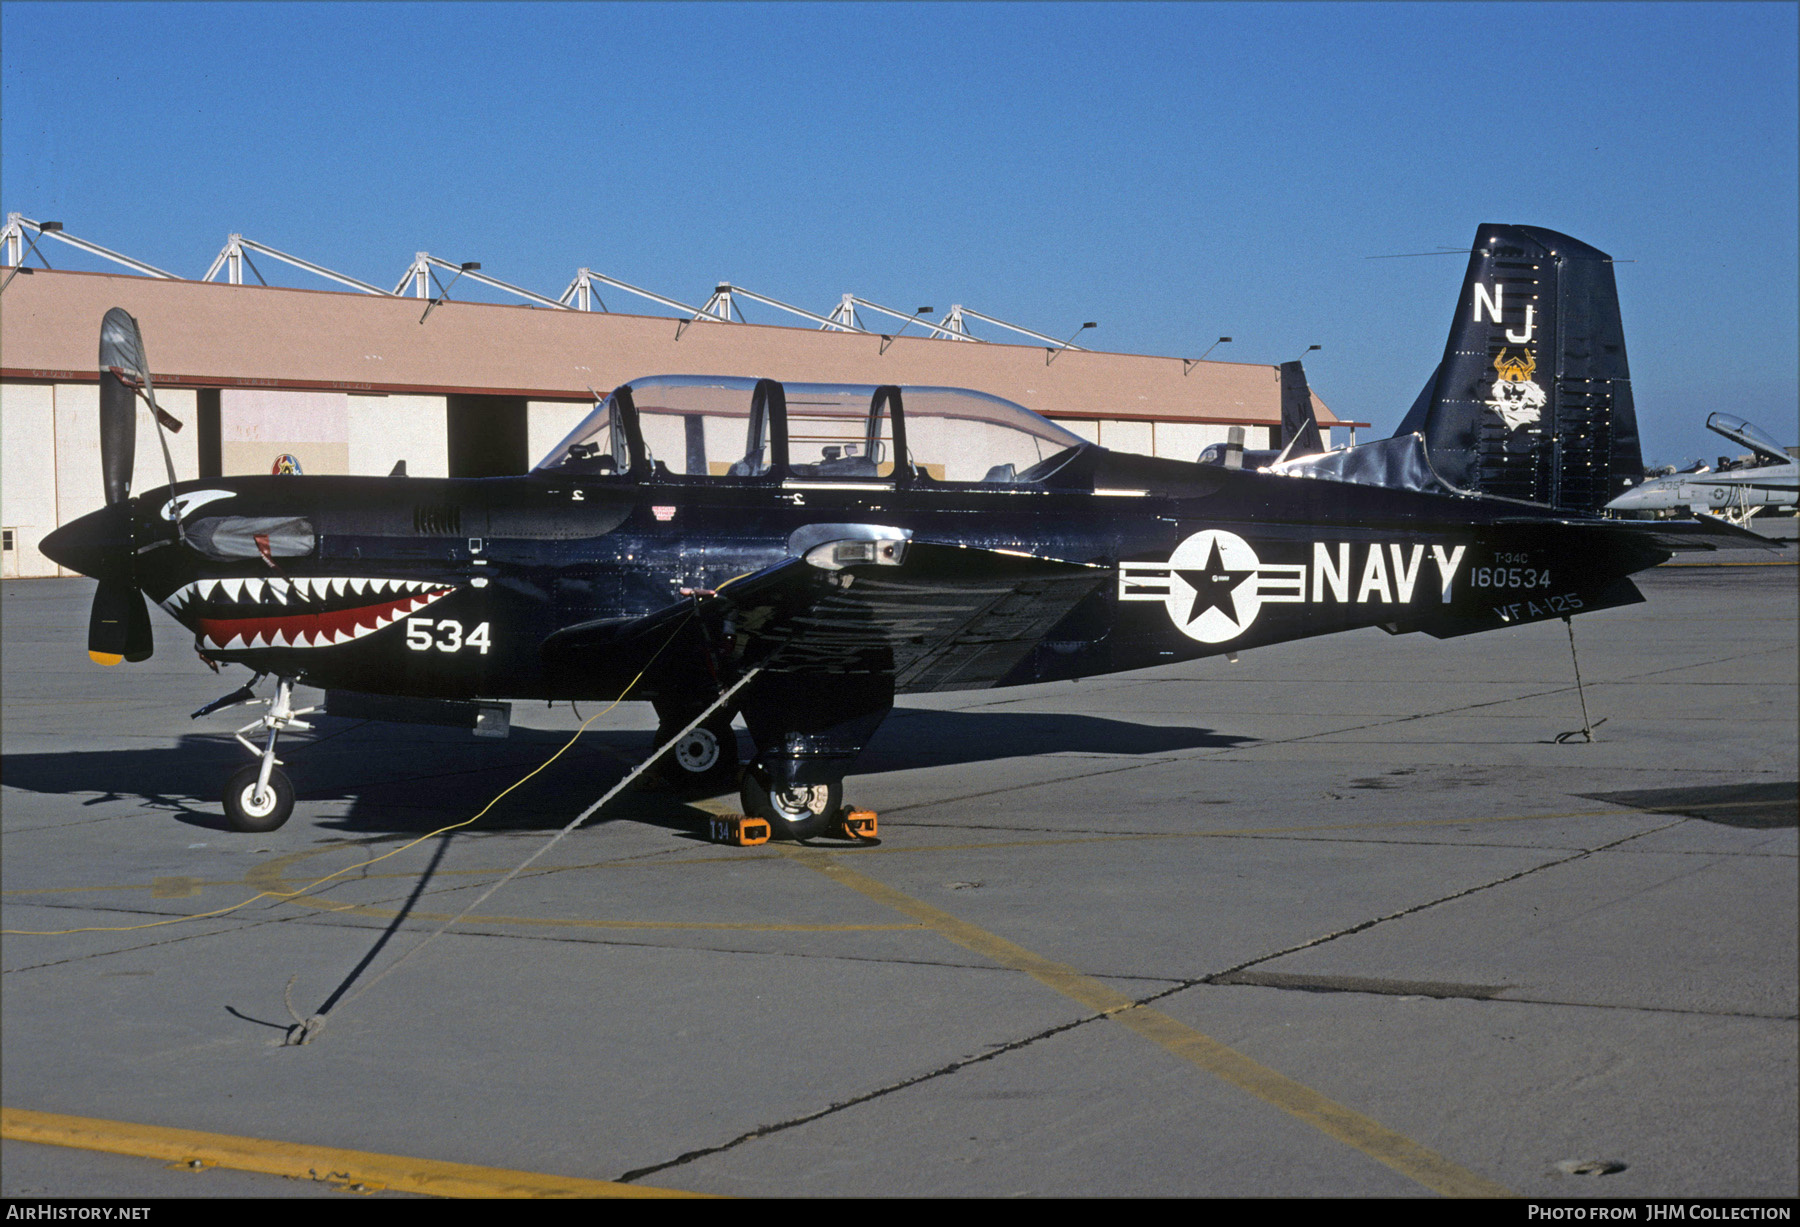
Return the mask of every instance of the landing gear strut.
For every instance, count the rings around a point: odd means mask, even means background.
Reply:
[[[291,705],[293,681],[287,678],[277,678],[276,695],[265,701],[269,706],[268,713],[238,730],[235,736],[259,761],[234,772],[227,786],[223,800],[226,819],[233,830],[249,833],[261,833],[275,830],[284,824],[292,813],[295,796],[293,787],[274,754],[278,736],[285,729],[308,730],[313,726],[298,718],[312,712],[315,708],[293,709]],[[260,750],[245,734],[267,731],[266,743]]]

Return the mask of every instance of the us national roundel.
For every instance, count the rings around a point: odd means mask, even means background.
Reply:
[[[1205,530],[1188,537],[1173,551],[1168,564],[1170,575],[1166,609],[1175,626],[1192,639],[1207,643],[1220,643],[1242,634],[1255,619],[1261,606],[1257,580],[1260,561],[1252,547],[1238,535],[1218,530]]]

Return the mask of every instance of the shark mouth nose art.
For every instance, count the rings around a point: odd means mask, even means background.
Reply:
[[[328,647],[359,640],[431,605],[456,591],[455,586],[424,581],[351,577],[203,579],[182,586],[160,602],[176,618],[197,631],[202,648],[225,651],[267,647],[310,648]]]

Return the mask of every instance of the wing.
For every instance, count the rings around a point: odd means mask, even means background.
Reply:
[[[659,687],[677,684],[672,675],[685,670],[696,685],[705,680],[696,655],[717,678],[759,665],[768,673],[891,674],[897,693],[992,687],[1014,669],[1071,610],[1115,574],[1110,567],[1068,562],[1011,552],[916,541],[847,538],[814,544],[803,554],[724,585],[714,594],[639,618],[601,620],[559,630],[543,645],[547,667],[589,676],[616,671],[620,660],[638,661],[667,642],[665,667],[657,669]]]
[[[908,542],[899,561],[823,566],[818,561],[829,543],[764,575],[777,582],[726,586],[718,595],[736,611],[728,626],[737,660],[776,672],[835,673],[892,672],[897,693],[991,687],[1011,672],[1072,609],[1113,575],[1111,568],[992,550],[923,542]],[[801,575],[795,562],[813,574]]]

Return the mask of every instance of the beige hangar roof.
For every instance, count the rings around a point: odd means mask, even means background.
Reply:
[[[421,325],[421,299],[36,269],[13,280],[0,304],[0,377],[17,380],[95,381],[98,329],[106,309],[121,305],[140,320],[155,379],[169,387],[251,387],[417,394],[473,393],[578,400],[636,378],[658,374],[752,375],[788,381],[967,386],[1005,397],[1050,417],[1273,424],[1280,421],[1279,379],[1276,367],[1066,349],[1048,364],[1045,346],[957,342],[903,335],[884,347],[881,335],[703,320],[682,325],[674,318],[451,301],[437,307]],[[1322,426],[1339,422],[1314,395],[1314,407]]]

